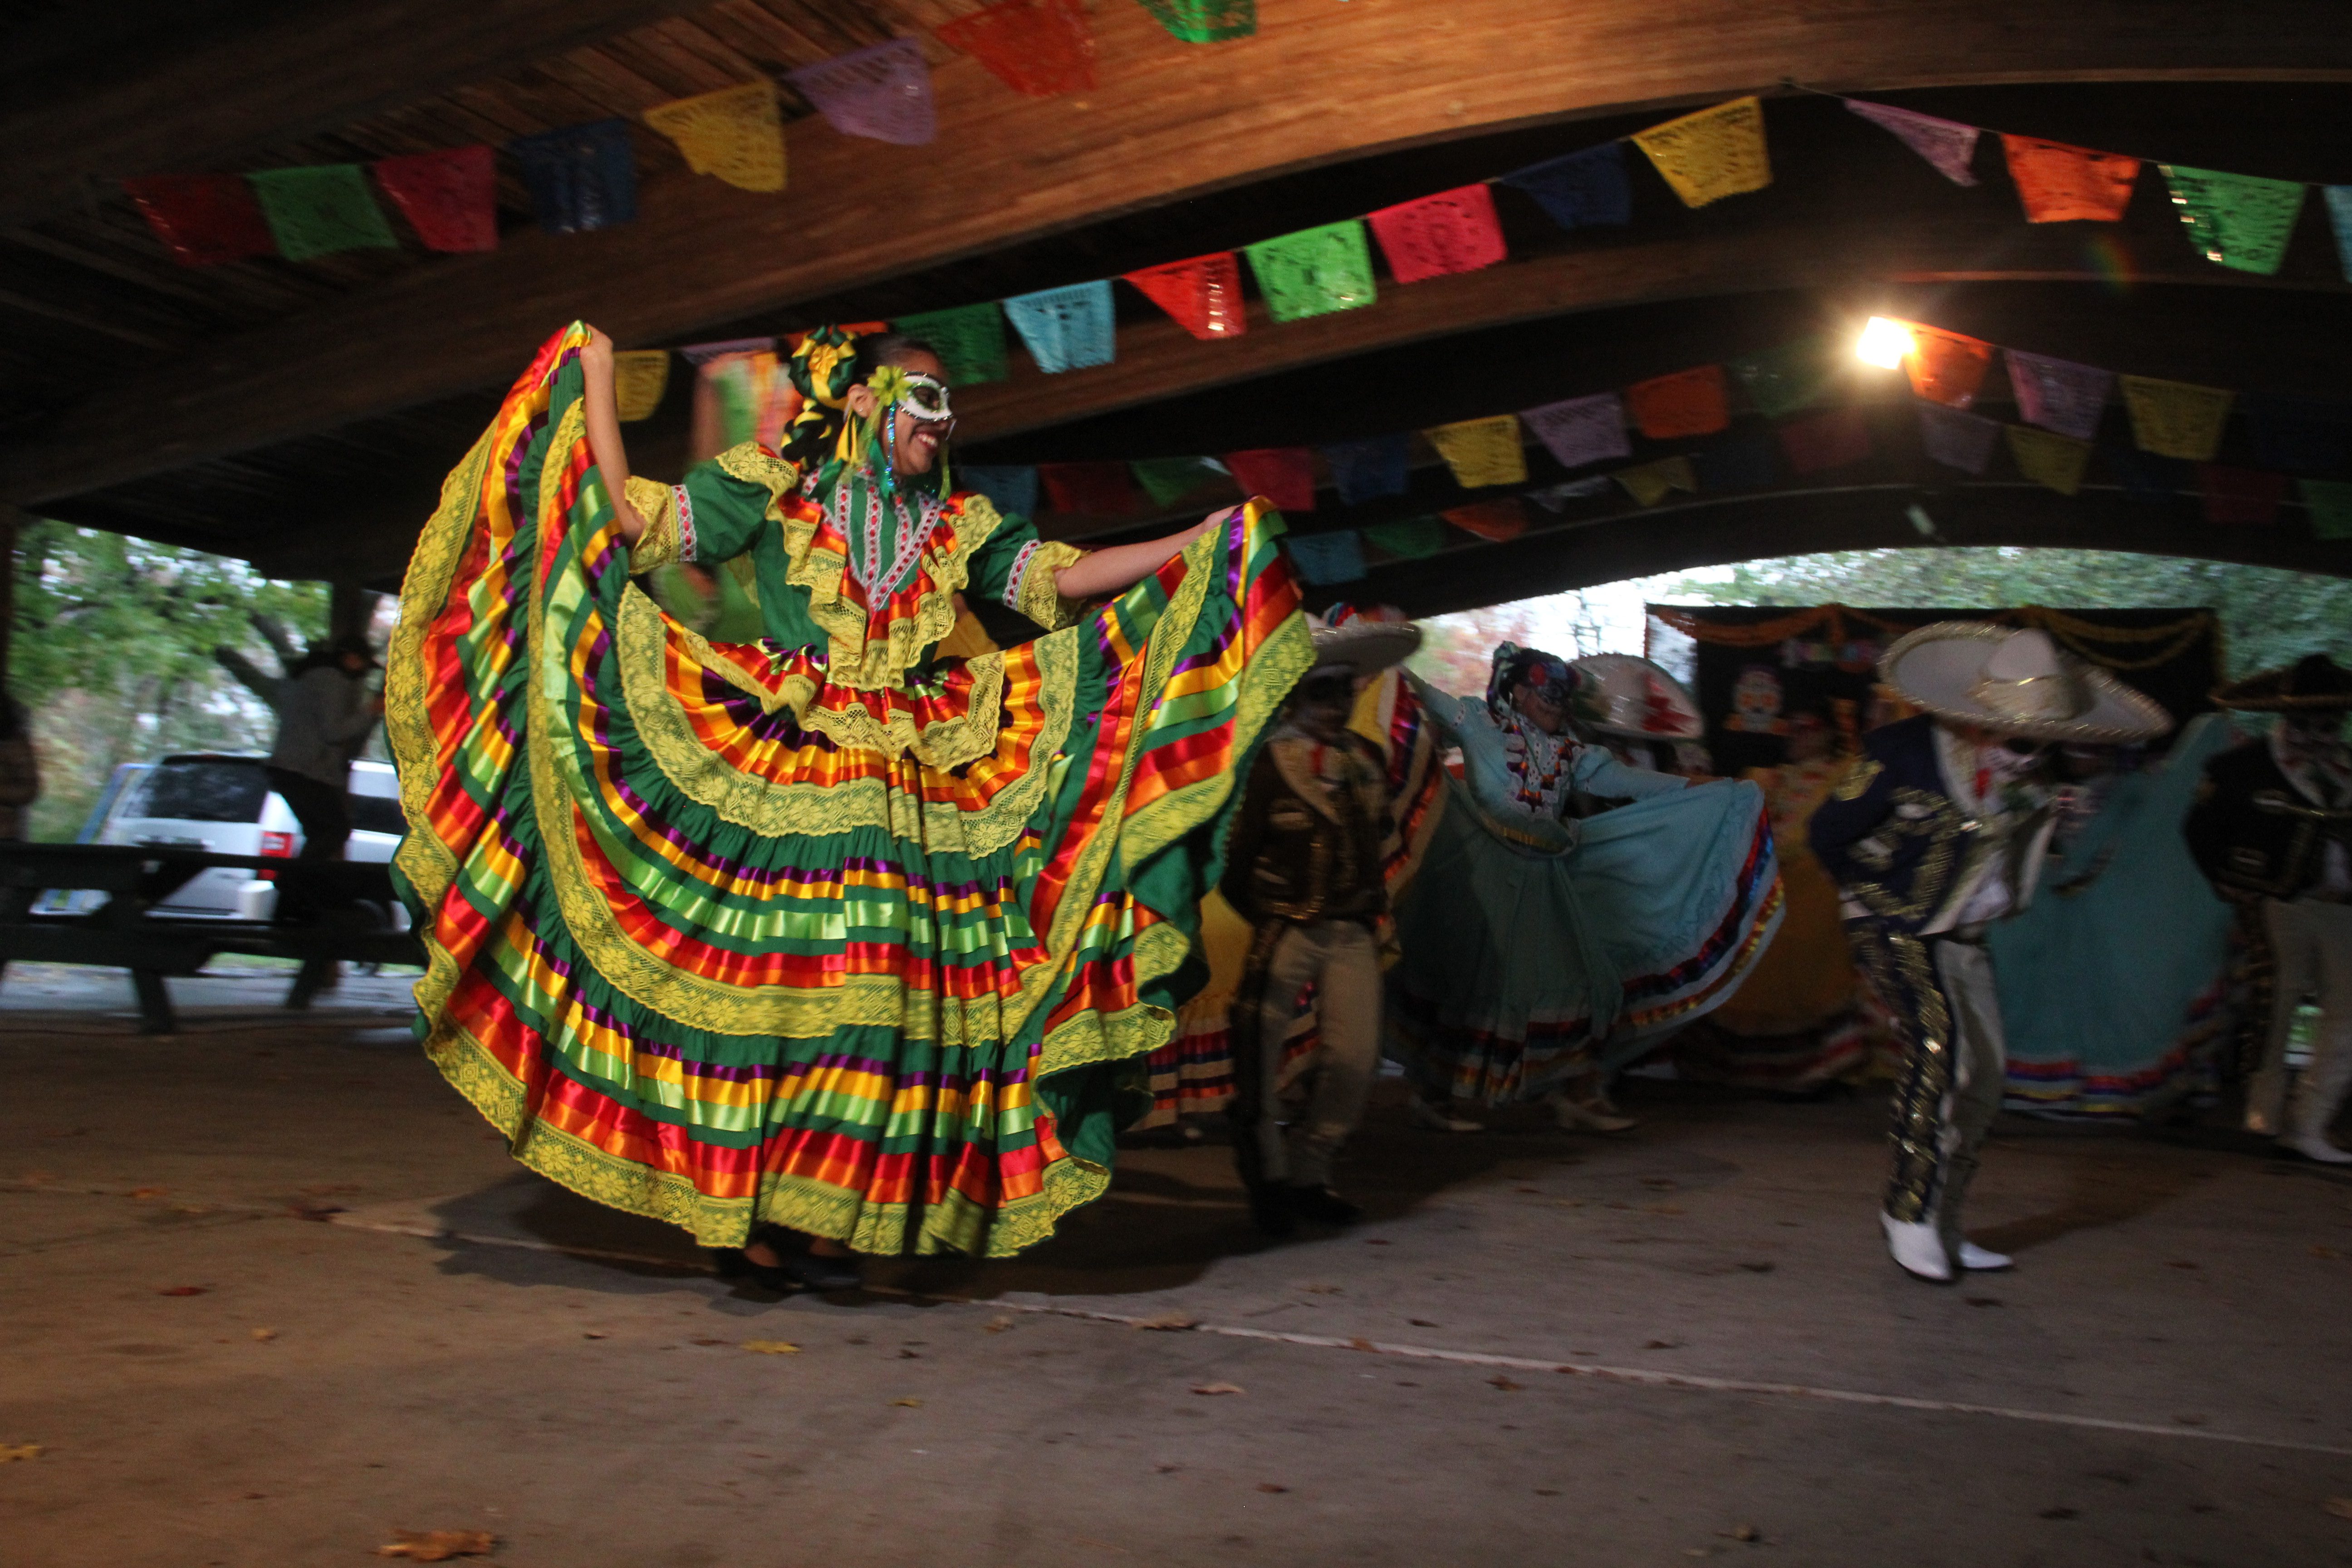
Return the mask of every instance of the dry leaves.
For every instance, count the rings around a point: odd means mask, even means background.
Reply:
[[[1524,1385],[1499,1374],[1487,1380],[1490,1384],[1499,1390],[1506,1391],[1517,1391],[1523,1389]]]
[[[31,1460],[40,1456],[45,1450],[44,1446],[37,1443],[16,1445],[0,1444],[0,1464]]]
[[[983,1325],[983,1331],[993,1334],[1011,1331],[1015,1325],[1015,1320],[1008,1315],[999,1315]]]
[[[1171,1310],[1149,1318],[1135,1321],[1131,1326],[1138,1331],[1178,1331],[1190,1330],[1196,1326],[1197,1320],[1183,1311]]]
[[[772,1355],[785,1355],[801,1353],[801,1347],[793,1342],[778,1340],[757,1340],[741,1342],[741,1349],[754,1353]]]
[[[184,1285],[159,1289],[158,1294],[166,1297],[184,1298],[198,1296],[207,1292],[208,1287],[190,1285]]]
[[[2334,1516],[2352,1521],[2352,1497],[2330,1497],[2323,1505],[2326,1511]],[[0,1458],[8,1458],[8,1450],[0,1449]],[[39,1452],[37,1446],[32,1446],[32,1453]]]
[[[495,1549],[496,1538],[488,1531],[415,1531],[395,1529],[393,1542],[375,1549],[378,1556],[401,1557],[422,1562],[437,1562],[462,1556],[488,1555]]]
[[[142,1199],[163,1195],[168,1189],[159,1186],[143,1186],[131,1189],[128,1195],[135,1199]]]
[[[1761,1529],[1752,1524],[1741,1524],[1729,1531],[1716,1532],[1727,1538],[1745,1542],[1758,1542],[1763,1539]]]
[[[1192,1385],[1192,1392],[1197,1395],[1241,1395],[1246,1391],[1239,1385],[1230,1383],[1219,1382]]]
[[[278,1331],[275,1328],[266,1327],[256,1327],[251,1331],[251,1338],[257,1342],[268,1342],[273,1341],[278,1337]]]
[[[1276,1494],[1286,1493],[1291,1489],[1283,1485],[1268,1482],[1257,1483],[1255,1489],[1263,1493]]]
[[[913,1397],[902,1397],[892,1401],[893,1407],[919,1408],[923,1403],[921,1399]]]

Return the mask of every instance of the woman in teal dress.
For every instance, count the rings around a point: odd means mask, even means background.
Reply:
[[[2140,1117],[2214,1085],[2210,1048],[2228,1033],[2224,1000],[2231,913],[2190,857],[2181,828],[2207,761],[2234,739],[2226,718],[2214,713],[2192,720],[2163,759],[2146,770],[2115,769],[2116,757],[2069,759],[2109,768],[2068,786],[2077,797],[2043,867],[2038,895],[2024,913],[1991,927],[1987,937],[1999,983],[2008,1056],[2006,1100],[2011,1110],[2100,1119]]]
[[[1402,957],[1391,974],[1391,1035],[1416,1088],[1415,1119],[1451,1131],[1476,1126],[1447,1101],[1497,1104],[1547,1098],[1563,1127],[1610,1131],[1631,1125],[1606,1099],[1607,1075],[1729,995],[1767,944],[1781,913],[1780,889],[1762,795],[1754,784],[1719,780],[1702,784],[1629,767],[1570,733],[1577,673],[1559,658],[1507,643],[1496,649],[1486,700],[1457,699],[1414,680],[1411,691],[1435,729],[1463,750],[1464,776],[1450,780],[1420,868],[1394,911]],[[1626,803],[1580,817],[1571,812],[1614,800]]]

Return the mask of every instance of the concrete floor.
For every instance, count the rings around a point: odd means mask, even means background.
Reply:
[[[887,1264],[871,1276],[898,1293],[780,1300],[712,1279],[676,1232],[602,1211],[525,1175],[407,1043],[398,980],[354,981],[308,1018],[273,1013],[279,977],[173,982],[186,1032],[164,1040],[131,1036],[129,985],[106,973],[26,968],[0,992],[0,1447],[40,1445],[38,1457],[0,1465],[0,1563],[112,1567],[357,1563],[400,1529],[491,1531],[499,1562],[573,1568],[714,1565],[1664,1564],[1713,1557],[1793,1564],[2352,1564],[2352,1182],[2207,1134],[2179,1141],[2003,1125],[1979,1185],[1979,1237],[2021,1252],[2020,1270],[1938,1289],[1899,1276],[1874,1235],[1882,1111],[1874,1102],[1784,1107],[1637,1083],[1642,1131],[1610,1142],[1519,1128],[1457,1140],[1407,1131],[1392,1106],[1376,1110],[1348,1171],[1375,1213],[1358,1233],[1268,1247],[1248,1229],[1223,1150],[1137,1152],[1112,1193],[1049,1246],[1007,1265]]]

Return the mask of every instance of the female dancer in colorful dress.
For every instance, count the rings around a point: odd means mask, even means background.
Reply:
[[[798,407],[777,450],[739,445],[667,485],[629,476],[614,399],[611,343],[579,323],[551,339],[446,488],[404,584],[386,712],[412,830],[395,863],[430,962],[417,992],[425,1049],[529,1167],[610,1206],[664,1219],[803,1284],[855,1279],[820,1252],[1007,1254],[1049,1236],[1061,1215],[1105,1190],[1125,1067],[1164,1042],[1199,967],[1191,956],[1199,899],[1222,870],[1213,829],[1258,737],[1312,656],[1272,514],[1255,502],[1163,541],[1083,553],[946,484],[950,396],[940,359],[919,342],[818,330],[792,358]],[[667,617],[630,578],[664,563],[750,557],[765,637],[715,645]],[[959,592],[992,596],[1056,631],[962,663],[934,661]],[[1091,614],[1073,601],[1126,590]]]
[[[1706,1013],[1730,994],[1769,942],[1780,916],[1781,896],[1761,795],[1753,784],[1689,780],[1631,768],[1570,733],[1577,673],[1558,658],[1506,643],[1496,650],[1486,700],[1459,700],[1414,680],[1411,689],[1431,721],[1464,751],[1465,776],[1451,781],[1417,874],[1394,910],[1402,960],[1393,971],[1391,1026],[1416,1087],[1415,1121],[1441,1131],[1473,1131],[1479,1124],[1448,1103],[1549,1100],[1563,1128],[1616,1131],[1633,1125],[1609,1102],[1605,1077],[1665,1033]],[[1580,819],[1570,815],[1579,795],[1632,802]]]

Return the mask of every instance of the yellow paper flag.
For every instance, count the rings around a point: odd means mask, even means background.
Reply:
[[[671,357],[667,350],[620,352],[614,356],[616,403],[621,422],[637,422],[651,416],[660,404],[667,386]]]
[[[1466,488],[1525,482],[1527,472],[1517,418],[1513,414],[1447,424],[1423,432],[1448,464],[1457,482]]]
[[[2216,457],[2233,397],[2231,390],[2126,374],[2117,377],[2139,448],[2153,454],[2196,462],[2210,462]]]
[[[2007,426],[2008,439],[2014,460],[2023,477],[2063,495],[2072,496],[2079,490],[2092,447],[2090,443],[2029,426],[2011,425]]]
[[[1643,508],[1655,505],[1674,489],[1695,493],[1698,487],[1695,467],[1688,456],[1677,456],[1617,472],[1614,477]]]
[[[1635,133],[1632,138],[1687,206],[1698,207],[1726,196],[1759,190],[1772,183],[1759,98],[1749,96],[1719,104]]]
[[[695,174],[708,174],[745,190],[766,192],[782,191],[786,182],[785,150],[774,85],[762,80],[677,100],[645,111],[646,122],[675,142]]]

